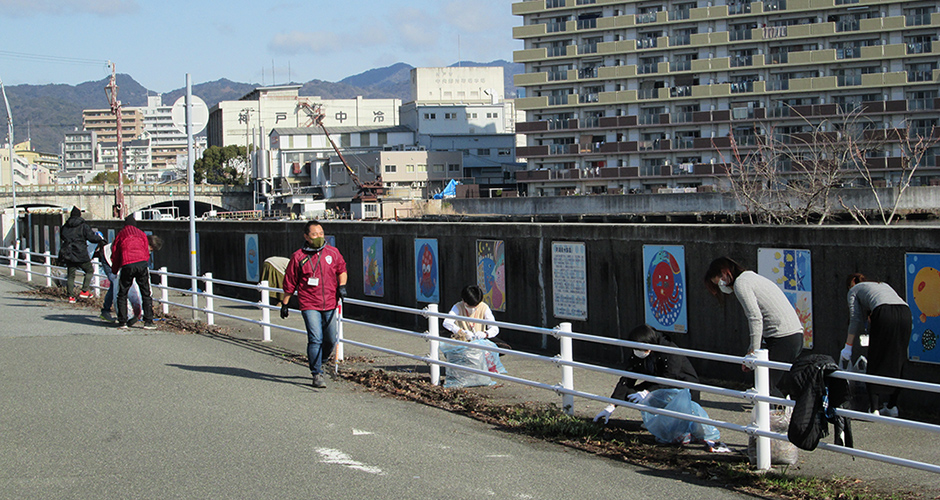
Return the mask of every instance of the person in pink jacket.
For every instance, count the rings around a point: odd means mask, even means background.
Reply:
[[[305,245],[292,255],[285,271],[283,287],[284,292],[280,315],[282,319],[287,319],[289,312],[288,303],[293,293],[297,294],[308,337],[307,352],[313,387],[325,388],[321,370],[322,358],[329,357],[337,341],[337,320],[336,311],[340,300],[346,297],[347,270],[345,261],[338,249],[327,244],[322,226],[316,221],[309,221],[304,228]]]

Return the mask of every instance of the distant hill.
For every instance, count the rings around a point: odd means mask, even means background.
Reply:
[[[33,148],[40,151],[59,154],[65,132],[82,128],[82,109],[109,109],[109,105],[104,89],[108,79],[98,81],[86,82],[74,86],[61,84],[41,85],[19,85],[6,88],[13,116],[15,140],[19,143],[28,137],[32,139]],[[299,93],[304,96],[319,96],[325,99],[353,98],[360,95],[366,98],[397,98],[405,102],[411,101],[410,71],[414,67],[400,62],[390,66],[372,69],[336,82],[313,80],[303,83]],[[193,94],[203,99],[210,108],[221,101],[240,99],[260,84],[235,82],[225,78],[193,85]],[[118,74],[116,78],[119,88],[118,97],[124,106],[146,106],[148,95],[155,95],[126,74]],[[451,66],[504,66],[507,97],[515,97],[518,91],[512,84],[514,75],[524,71],[523,65],[502,60],[485,63],[462,61]],[[163,103],[169,105],[185,93],[185,87],[162,94]],[[1,127],[0,138],[6,142],[6,127]]]

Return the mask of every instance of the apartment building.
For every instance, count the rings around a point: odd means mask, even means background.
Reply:
[[[105,110],[83,110],[83,130],[95,132],[98,141],[117,142],[117,129],[116,118],[110,109]],[[144,130],[144,116],[140,108],[132,107],[124,107],[121,116],[122,141],[130,141],[138,138]]]
[[[525,89],[525,98],[515,100],[518,108],[527,112],[527,121],[516,125],[528,138],[519,155],[528,159],[528,170],[517,173],[517,181],[532,195],[554,195],[728,188],[727,172],[739,158],[774,147],[810,151],[821,137],[833,137],[859,127],[864,138],[886,138],[863,151],[874,184],[892,185],[900,181],[902,170],[911,163],[903,137],[925,137],[928,143],[937,138],[940,16],[937,1],[907,0],[643,0],[533,0],[513,3],[513,13],[523,19],[512,35],[524,43],[524,49],[515,52],[514,61],[525,64],[526,72],[516,76],[514,84]],[[937,149],[931,147],[923,156],[911,184],[938,184]],[[783,178],[800,175],[796,164],[782,160],[773,164]],[[846,169],[846,183],[867,183]]]

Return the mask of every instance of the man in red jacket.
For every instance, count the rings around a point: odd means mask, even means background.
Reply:
[[[136,318],[128,319],[127,302],[128,291],[132,284],[136,280],[141,294],[144,324],[144,329],[154,329],[151,290],[148,264],[150,257],[150,247],[147,235],[137,227],[135,217],[131,215],[125,218],[125,225],[116,236],[112,245],[112,269],[115,273],[119,273],[119,284],[117,296],[118,327],[124,329],[131,327],[137,322]]]
[[[336,312],[338,301],[346,296],[347,273],[345,260],[337,249],[326,244],[322,226],[317,221],[310,221],[305,225],[304,236],[306,244],[292,255],[285,272],[283,287],[284,293],[280,315],[282,319],[287,318],[289,313],[288,305],[291,295],[297,292],[301,311],[308,335],[307,351],[313,387],[324,389],[325,385],[321,371],[322,357],[329,357],[337,341],[337,319]]]

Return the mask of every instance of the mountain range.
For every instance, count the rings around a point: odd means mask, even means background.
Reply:
[[[60,154],[65,132],[82,128],[82,110],[87,109],[110,109],[104,88],[108,83],[108,78],[97,81],[86,82],[76,85],[57,84],[39,85],[17,85],[6,88],[14,123],[14,142],[31,139],[33,150]],[[402,62],[390,66],[372,69],[336,82],[313,80],[304,83],[290,82],[303,85],[298,93],[302,96],[317,96],[327,99],[353,98],[357,96],[368,98],[398,98],[405,102],[411,101],[410,72],[414,67]],[[257,83],[243,83],[222,79],[193,85],[193,94],[203,99],[210,108],[221,101],[239,99],[261,85]],[[115,79],[119,88],[118,97],[123,106],[146,106],[148,95],[158,94],[145,88],[127,74],[118,74]],[[513,76],[524,71],[523,65],[502,60],[483,63],[462,61],[451,66],[503,66],[506,97],[516,97],[517,90],[513,83]],[[172,104],[179,97],[185,95],[185,87],[162,94],[164,105]],[[7,130],[4,126],[0,135],[6,143]]]

